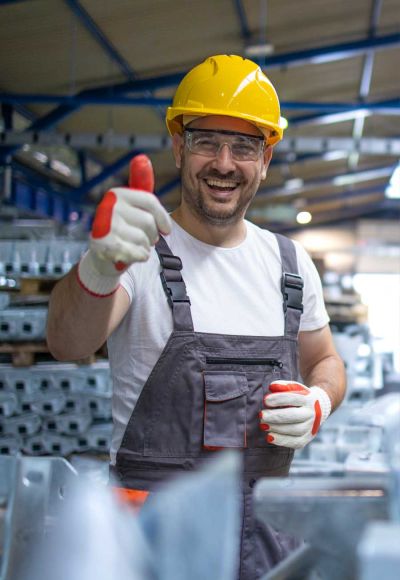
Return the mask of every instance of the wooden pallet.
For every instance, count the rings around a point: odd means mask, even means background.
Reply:
[[[32,342],[0,343],[0,359],[3,363],[10,364],[16,367],[26,367],[34,365],[36,362],[51,361],[56,360],[52,356],[45,341],[37,342]],[[71,361],[77,364],[87,365],[96,362],[97,360],[107,358],[107,351],[104,345],[94,354],[79,360]]]
[[[30,366],[37,362],[41,356],[48,355],[49,359],[52,360],[47,344],[44,342],[22,342],[14,343],[8,342],[10,343],[0,343],[0,355],[4,355],[2,358],[6,359],[2,362],[10,363],[16,367],[25,367]]]
[[[20,288],[19,293],[23,295],[49,295],[57,282],[61,278],[57,277],[24,277],[26,276],[20,278]]]

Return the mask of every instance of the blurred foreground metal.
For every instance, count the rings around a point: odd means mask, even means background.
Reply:
[[[234,453],[220,453],[200,471],[185,475],[163,486],[160,491],[151,495],[139,513],[120,501],[111,486],[96,483],[91,477],[80,475],[64,460],[55,458],[0,457],[0,488],[2,501],[1,568],[0,580],[116,580],[203,580],[208,577],[214,580],[230,580],[235,577],[238,561],[240,529],[240,457]]]

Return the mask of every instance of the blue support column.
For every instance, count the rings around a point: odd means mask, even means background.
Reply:
[[[249,28],[247,19],[245,11],[242,0],[233,0],[233,4],[238,18],[241,30],[241,35],[246,44],[251,37],[251,33]]]

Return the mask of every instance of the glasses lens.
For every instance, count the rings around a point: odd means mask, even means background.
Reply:
[[[201,131],[194,131],[187,134],[190,136],[189,143],[190,149],[193,153],[197,153],[201,155],[209,156],[213,156],[217,155],[220,145],[217,133]]]
[[[232,139],[231,146],[230,145],[233,158],[240,161],[241,160],[245,161],[248,160],[257,160],[259,157],[262,149],[263,141],[255,138],[238,136]]]
[[[240,161],[244,161],[257,160],[263,150],[264,144],[263,139],[234,133],[226,133],[208,130],[186,129],[185,131],[187,147],[193,153],[209,157],[215,157],[218,153],[223,145],[227,144],[230,149],[233,159]]]

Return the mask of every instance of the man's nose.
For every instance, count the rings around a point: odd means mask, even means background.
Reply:
[[[222,173],[226,173],[230,172],[236,168],[232,155],[231,149],[227,143],[223,143],[220,147],[215,159],[214,163],[216,168]]]

